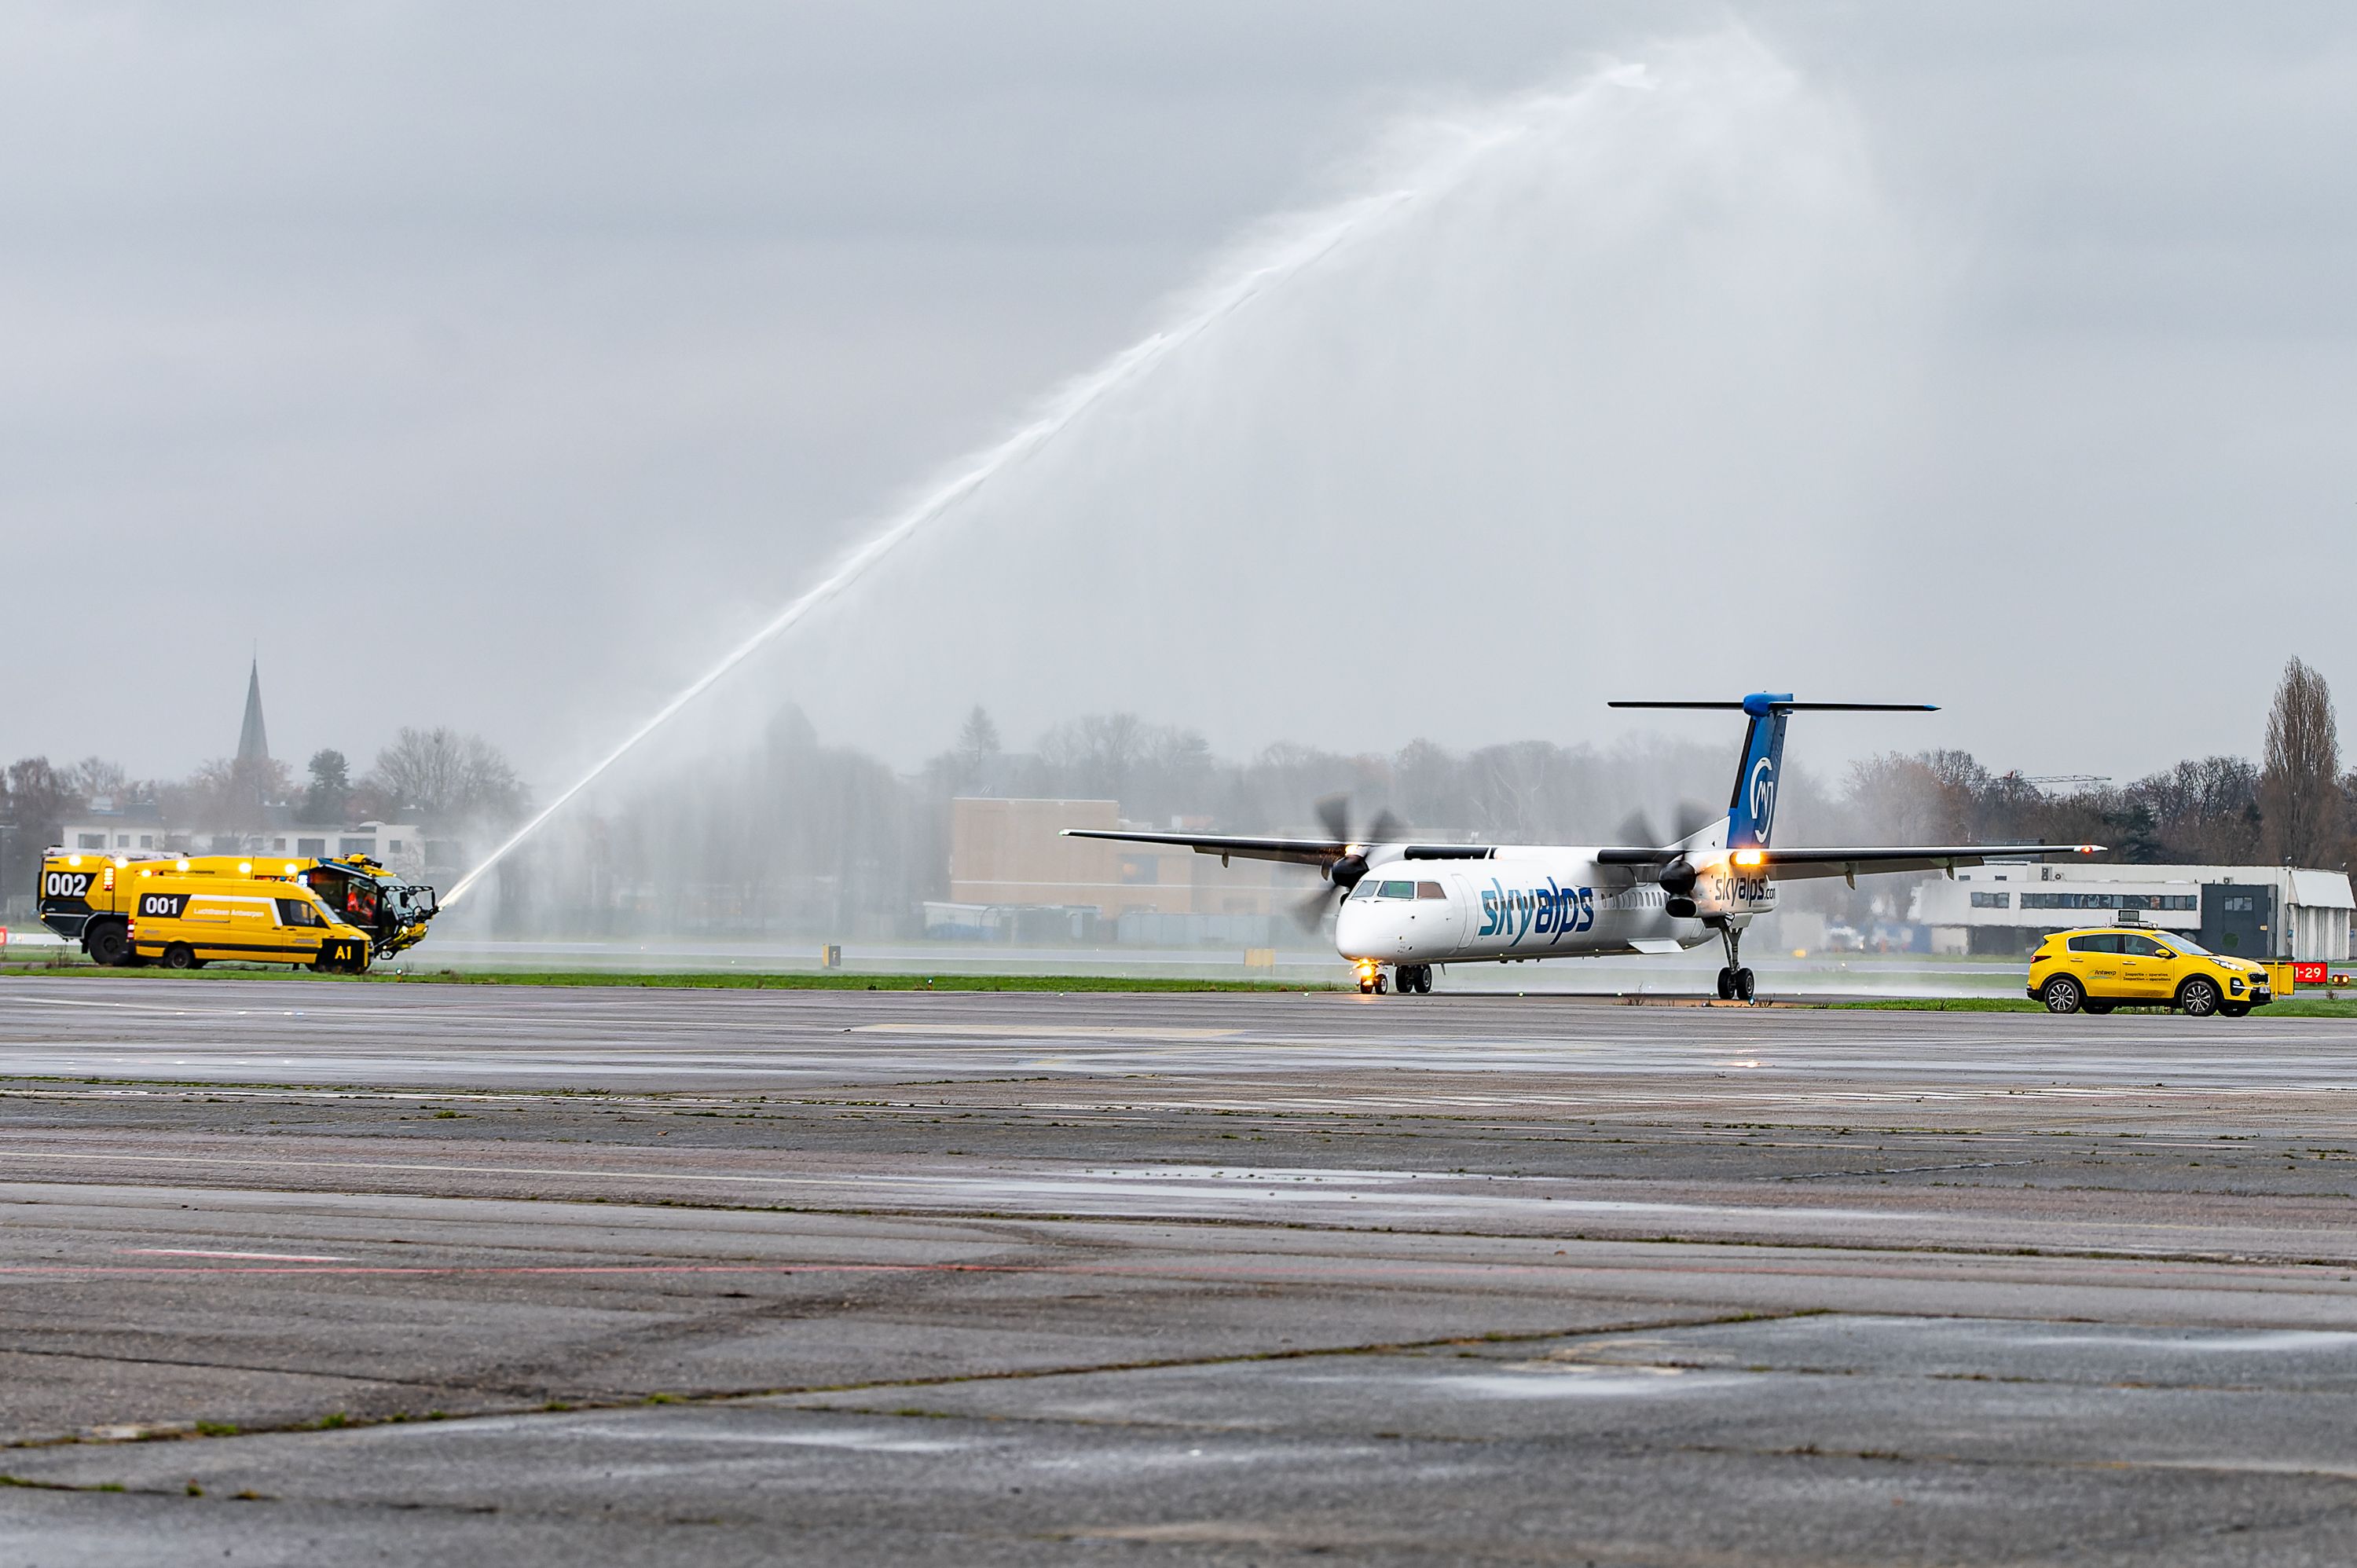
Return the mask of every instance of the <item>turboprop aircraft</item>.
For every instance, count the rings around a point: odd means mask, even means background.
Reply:
[[[1201,854],[1318,865],[1337,897],[1335,946],[1356,968],[1361,992],[1384,993],[1387,969],[1401,993],[1429,993],[1437,964],[1679,951],[1718,939],[1727,960],[1717,979],[1719,999],[1751,1001],[1757,982],[1740,960],[1741,935],[1752,920],[1775,909],[1778,881],[1865,874],[1957,869],[1990,860],[2095,854],[2102,846],[2018,843],[1791,848],[1770,843],[1786,727],[1795,712],[1933,712],[1933,704],[1800,703],[1789,693],[1761,693],[1733,701],[1611,703],[1617,708],[1741,711],[1749,718],[1740,762],[1727,813],[1671,843],[1589,846],[1428,844],[1406,842],[1386,815],[1355,836],[1340,799],[1322,802],[1328,838],[1293,838],[1071,829],[1068,836],[1189,846]]]

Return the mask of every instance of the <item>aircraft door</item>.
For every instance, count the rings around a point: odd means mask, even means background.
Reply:
[[[1417,949],[1420,954],[1429,956],[1461,946],[1466,927],[1465,909],[1468,901],[1461,878],[1435,875],[1419,879],[1415,908],[1417,918]]]

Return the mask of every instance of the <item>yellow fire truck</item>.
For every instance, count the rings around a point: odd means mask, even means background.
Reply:
[[[372,957],[391,957],[421,940],[438,908],[433,887],[398,882],[377,861],[363,855],[319,858],[231,854],[185,855],[74,852],[57,847],[46,853],[40,870],[38,909],[42,922],[59,936],[78,942],[94,962],[132,967],[145,961],[135,949],[130,930],[141,886],[167,875],[180,885],[190,879],[298,883],[311,890],[338,921],[366,934]]]

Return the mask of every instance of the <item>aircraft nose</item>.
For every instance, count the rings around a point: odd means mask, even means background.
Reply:
[[[1335,937],[1337,949],[1346,957],[1372,956],[1373,950],[1371,945],[1377,923],[1362,901],[1353,898],[1343,901],[1337,915]]]

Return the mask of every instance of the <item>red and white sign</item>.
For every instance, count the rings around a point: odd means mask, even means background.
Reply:
[[[2329,964],[2321,961],[2309,962],[2302,961],[2292,964],[2292,976],[2295,984],[2307,984],[2319,985],[2327,983],[2329,977]]]

